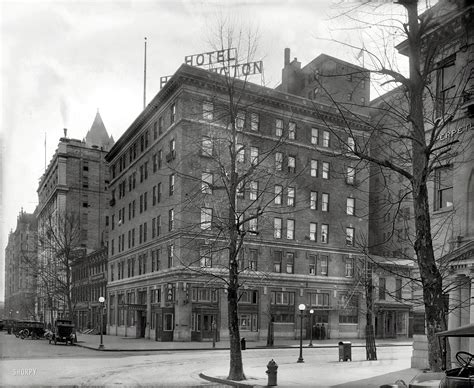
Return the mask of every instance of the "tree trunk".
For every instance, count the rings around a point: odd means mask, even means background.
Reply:
[[[411,182],[413,194],[416,235],[414,246],[422,283],[426,330],[428,345],[428,358],[430,369],[434,371],[440,371],[442,366],[441,357],[442,353],[435,332],[446,329],[445,317],[446,313],[446,307],[444,302],[442,286],[442,277],[439,271],[434,255],[432,241],[429,202],[426,183],[429,176],[429,160],[424,123],[424,111],[423,96],[425,83],[422,77],[421,54],[421,37],[419,29],[419,23],[417,6],[418,0],[403,0],[402,4],[406,7],[408,15],[409,70],[410,74],[408,87],[409,101],[409,115],[408,119],[411,125],[412,145],[412,158],[413,178]]]
[[[228,323],[230,342],[230,369],[228,379],[233,380],[240,381],[245,379],[243,368],[240,338],[238,314],[238,290],[239,286],[238,281],[238,264],[236,259],[237,255],[236,232],[233,228],[231,236],[235,237],[230,239],[229,260],[229,275],[228,298]]]

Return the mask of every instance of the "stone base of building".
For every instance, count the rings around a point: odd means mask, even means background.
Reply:
[[[414,334],[413,337],[413,351],[411,361],[411,368],[425,369],[429,369],[428,356],[428,344],[426,335]]]

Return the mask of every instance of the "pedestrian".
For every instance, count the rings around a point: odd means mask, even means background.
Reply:
[[[315,332],[315,336],[316,340],[319,340],[320,338],[320,329],[319,324],[316,324]]]
[[[324,340],[326,339],[326,327],[325,329],[324,322],[321,327],[321,339]]]

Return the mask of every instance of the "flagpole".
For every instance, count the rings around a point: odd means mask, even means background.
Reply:
[[[143,100],[143,109],[145,109],[146,105],[146,69],[147,51],[147,39],[145,36],[144,41],[144,81]]]

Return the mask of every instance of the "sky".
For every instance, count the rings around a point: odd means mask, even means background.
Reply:
[[[183,62],[186,55],[212,51],[209,43],[212,29],[218,18],[228,20],[234,24],[258,30],[259,48],[256,57],[263,60],[265,85],[273,87],[279,84],[285,48],[291,48],[291,58],[297,57],[303,66],[321,53],[327,54],[355,63],[361,46],[361,33],[345,29],[344,23],[331,17],[338,9],[331,0],[135,0],[124,1],[102,0],[46,1],[20,0],[10,1],[0,0],[0,59],[1,63],[0,132],[0,300],[4,300],[4,256],[10,230],[15,230],[17,217],[21,209],[32,214],[38,202],[36,190],[39,180],[56,149],[65,127],[69,138],[83,139],[90,128],[98,110],[109,133],[117,140],[143,109],[144,38],[147,37],[147,103],[159,92],[160,77],[173,74]],[[329,40],[331,38],[351,44],[352,48]]]

